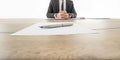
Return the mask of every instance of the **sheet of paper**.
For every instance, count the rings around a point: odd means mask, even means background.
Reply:
[[[50,29],[44,29],[39,27],[45,25],[57,24],[66,23],[70,23],[68,22],[54,22],[52,23],[37,23],[30,26],[19,31],[12,34],[10,35],[64,35],[77,34],[86,34],[90,33],[88,34],[92,33],[96,33],[96,31],[91,29],[85,28],[81,26],[78,24],[74,23],[73,26],[65,27],[54,28]]]

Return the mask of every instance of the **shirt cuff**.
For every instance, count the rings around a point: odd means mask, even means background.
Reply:
[[[55,13],[54,16],[54,18],[57,18],[57,13]]]

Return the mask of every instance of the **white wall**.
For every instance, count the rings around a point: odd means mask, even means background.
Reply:
[[[49,0],[0,0],[0,18],[41,18],[46,17],[46,14],[49,3]]]
[[[50,0],[0,0],[0,18],[46,18],[46,14],[49,3]],[[116,18],[120,18],[120,0],[73,0],[75,5],[76,10],[78,14],[78,17],[95,17],[93,18],[101,17],[105,17]]]

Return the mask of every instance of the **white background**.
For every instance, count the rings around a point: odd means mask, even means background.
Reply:
[[[50,0],[0,0],[0,18],[46,18],[46,15],[48,7]],[[78,15],[78,17],[85,17],[100,18],[98,17],[107,18],[120,18],[120,0],[73,0],[74,2],[75,8]]]

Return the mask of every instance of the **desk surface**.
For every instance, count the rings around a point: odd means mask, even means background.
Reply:
[[[0,60],[2,59],[3,60],[24,60],[45,60],[82,60],[104,60],[108,59],[113,60],[111,59],[116,60],[116,59],[120,60],[120,20],[94,20],[90,19],[82,20],[56,20],[51,20],[33,19],[0,19]],[[69,35],[65,35],[47,36],[11,36],[10,34],[35,23],[39,23],[37,22],[73,22],[78,23],[83,26],[96,30],[96,31],[100,33],[96,34],[87,34]]]

